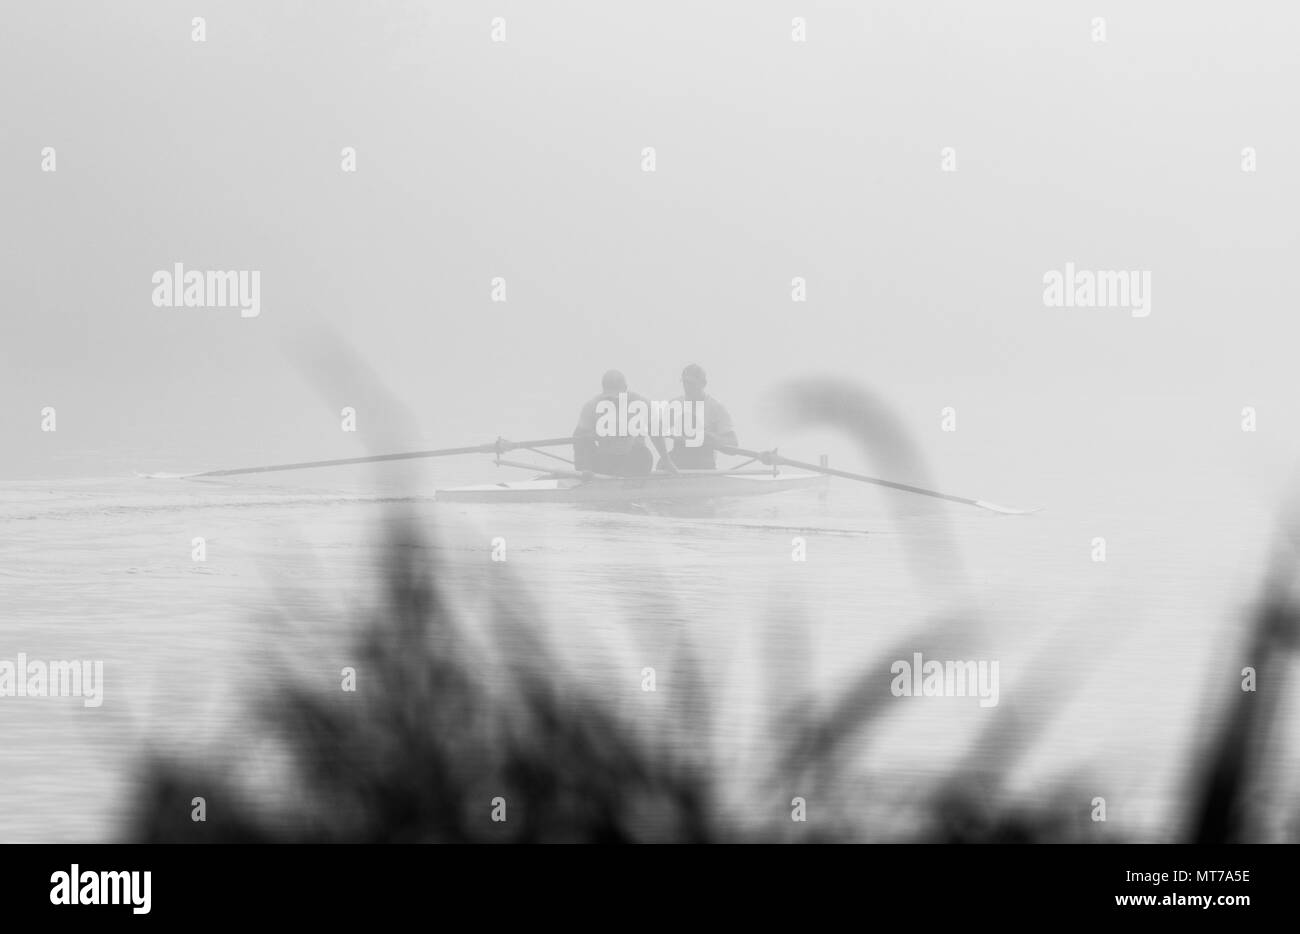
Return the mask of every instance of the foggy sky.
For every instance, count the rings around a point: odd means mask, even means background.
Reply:
[[[746,443],[812,457],[824,442],[770,427],[764,396],[785,377],[853,376],[895,403],[940,476],[967,495],[1044,500],[1111,470],[1117,482],[1213,474],[1273,490],[1296,462],[1295,285],[1288,273],[1297,246],[1296,12],[1281,4],[1239,7],[1171,2],[1105,8],[1081,3],[653,3],[221,4],[197,8],[154,3],[16,5],[0,42],[5,117],[0,159],[0,250],[5,289],[0,339],[4,479],[117,472],[138,458],[142,469],[190,469],[360,454],[402,422],[343,370],[322,394],[292,363],[292,352],[333,331],[413,417],[421,446],[565,434],[606,368],[619,367],[642,394],[672,396],[683,364],[701,362]],[[260,269],[263,313],[152,307],[150,275],[178,261],[190,268]],[[1081,268],[1150,270],[1154,285],[1150,318],[1115,309],[1044,308],[1042,275],[1069,262]],[[339,408],[358,405],[359,435],[339,432]],[[40,407],[58,407],[58,437],[40,433]],[[1259,408],[1259,433],[1239,431],[1243,405]],[[357,147],[358,172],[339,171],[342,147]],[[489,41],[491,17],[506,17],[508,42]],[[791,277],[807,277],[808,302],[790,301]],[[957,408],[959,431],[939,431],[942,407]],[[807,19],[808,42],[790,42],[792,16]],[[189,40],[193,15],[207,17],[207,42]],[[39,171],[43,146],[57,148],[57,173]],[[1091,41],[1091,17],[1107,17],[1107,43]],[[1240,171],[1244,146],[1259,150],[1259,171]],[[507,279],[508,302],[489,300],[494,276]],[[641,172],[642,147],[656,147],[657,172]],[[956,149],[957,172],[939,171],[944,146]]]

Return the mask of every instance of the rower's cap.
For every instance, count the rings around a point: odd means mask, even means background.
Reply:
[[[624,375],[621,371],[613,370],[609,370],[602,376],[602,390],[606,392],[622,392],[627,390],[627,381]]]
[[[701,382],[706,382],[707,378],[704,370],[700,365],[692,363],[686,366],[682,372],[682,380],[697,380]]]

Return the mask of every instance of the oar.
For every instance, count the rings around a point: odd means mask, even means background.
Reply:
[[[778,455],[775,451],[763,452],[731,447],[720,446],[716,449],[727,454],[755,458],[764,464],[786,466],[877,485],[977,507],[998,513],[1010,515],[1023,515],[1037,512],[1042,508],[1022,509],[1002,506],[986,501],[963,497],[823,466],[791,459]]]
[[[495,462],[498,465],[518,468],[536,471],[550,477],[561,477],[586,481],[593,479],[628,479],[621,478],[616,475],[600,473],[592,471],[586,471],[558,469],[553,470],[545,466],[503,459],[498,457]]]
[[[520,442],[512,442],[499,438],[493,443],[473,446],[424,451],[407,452],[320,461],[225,469],[186,474],[145,474],[141,476],[151,479],[182,479],[225,476],[392,461],[482,453],[487,454],[499,454],[517,448],[533,448],[571,444],[575,438],[566,437]]]

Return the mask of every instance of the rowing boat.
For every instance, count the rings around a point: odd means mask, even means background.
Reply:
[[[434,491],[436,499],[455,502],[492,502],[635,503],[651,501],[709,501],[719,498],[757,495],[816,487],[824,489],[830,477],[842,478],[970,506],[1005,515],[1023,515],[1039,511],[1000,506],[993,503],[829,467],[824,455],[818,465],[781,456],[774,450],[764,451],[718,446],[720,454],[749,458],[737,467],[720,470],[683,470],[678,474],[659,473],[643,477],[619,477],[572,470],[552,470],[529,481],[466,486]],[[452,456],[470,454],[495,454],[495,464],[537,470],[539,465],[504,460],[501,454],[522,449],[573,465],[572,461],[544,449],[571,445],[577,438],[567,437],[519,442],[502,439],[480,445],[303,462],[220,469],[184,474],[137,474],[149,479],[197,479]],[[804,473],[781,474],[780,467],[793,468]],[[757,461],[765,469],[744,469]]]
[[[694,501],[762,495],[801,489],[825,489],[829,478],[815,474],[774,474],[770,471],[751,473],[708,471],[683,471],[679,474],[657,474],[640,477],[593,477],[588,479],[570,475],[545,475],[531,480],[456,487],[436,490],[434,499],[445,502],[474,503],[621,503]]]

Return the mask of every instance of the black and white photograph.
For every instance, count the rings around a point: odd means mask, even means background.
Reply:
[[[1200,911],[1227,926],[1252,916],[1257,846],[1300,842],[1300,290],[1298,286],[1300,9],[1288,3],[760,0],[746,2],[74,0],[6,3],[0,21],[0,824],[0,856],[33,873],[15,899],[91,919],[200,911],[163,878],[170,865],[277,866],[262,844],[292,844],[342,891],[397,850],[300,847],[315,844],[919,844],[957,868],[1107,858],[1106,867],[1059,878],[1057,908],[1155,920]],[[883,868],[915,849],[866,850]]]

